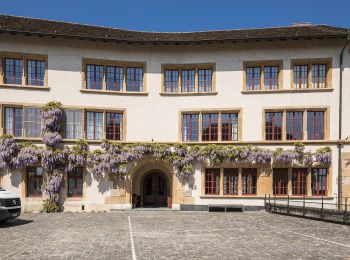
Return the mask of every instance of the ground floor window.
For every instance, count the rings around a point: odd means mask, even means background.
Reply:
[[[218,168],[214,168],[210,169],[206,169],[205,174],[205,194],[219,194],[220,180],[220,169]]]
[[[224,171],[224,194],[227,195],[237,195],[238,193],[238,169],[236,168],[225,168]]]
[[[307,177],[307,169],[305,168],[293,168],[292,171],[292,194],[295,195],[306,195]]]
[[[273,171],[273,194],[278,195],[287,195],[288,193],[288,168],[274,168]]]
[[[327,169],[325,168],[315,168],[313,169],[312,170],[311,184],[312,188],[312,195],[326,195],[327,185]]]
[[[68,173],[68,197],[81,197],[83,194],[83,169],[82,167],[78,167],[74,169],[73,172]]]
[[[29,197],[42,196],[42,192],[43,174],[43,168],[41,167],[28,167],[27,170],[27,186],[26,184],[27,196]]]
[[[242,194],[249,195],[251,195],[256,194],[257,174],[257,169],[255,168],[243,168],[242,171]]]

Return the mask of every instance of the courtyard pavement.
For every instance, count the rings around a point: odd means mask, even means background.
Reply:
[[[350,259],[350,226],[341,225],[266,213],[262,211],[258,212],[230,213],[187,212],[171,211],[146,211],[139,210],[104,213],[67,213],[45,214],[24,214],[16,220],[0,225],[0,259],[154,259],[293,259]]]

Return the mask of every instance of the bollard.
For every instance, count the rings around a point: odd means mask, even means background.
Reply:
[[[321,221],[323,218],[323,214],[324,204],[323,195],[322,197],[322,201],[321,214]]]
[[[291,213],[290,212],[289,207],[289,196],[288,194],[287,203],[287,214]]]
[[[303,216],[305,216],[305,196],[303,196]]]

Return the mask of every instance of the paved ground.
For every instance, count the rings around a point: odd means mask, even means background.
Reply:
[[[153,211],[126,211],[125,212],[95,213],[24,214],[18,219],[5,224],[0,224],[0,259],[121,259],[133,259],[133,251],[135,259],[249,259],[253,258],[268,259],[350,259],[350,226],[346,226],[284,216],[269,214],[264,212],[224,213]]]

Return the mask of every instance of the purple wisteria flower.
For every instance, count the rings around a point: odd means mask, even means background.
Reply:
[[[297,159],[297,155],[296,155],[295,151],[289,150],[283,150],[282,148],[278,148],[275,153],[274,156],[274,162],[281,163],[287,165],[292,163],[293,161],[293,160]]]
[[[270,164],[272,160],[273,154],[270,150],[266,149],[261,149],[257,148],[257,149],[252,150],[252,157],[255,163],[264,165],[269,164]]]
[[[332,162],[332,151],[330,147],[326,146],[327,147],[320,148],[316,151],[315,155],[315,159],[318,164],[325,165],[330,165]]]
[[[7,168],[12,168],[14,165],[14,161],[19,151],[19,148],[15,141],[13,137],[9,135],[5,135],[1,137],[0,142],[0,168],[4,169]]]
[[[42,150],[40,147],[30,144],[22,146],[14,161],[14,164],[15,168],[23,168],[29,166],[37,165],[40,162],[42,154]]]

